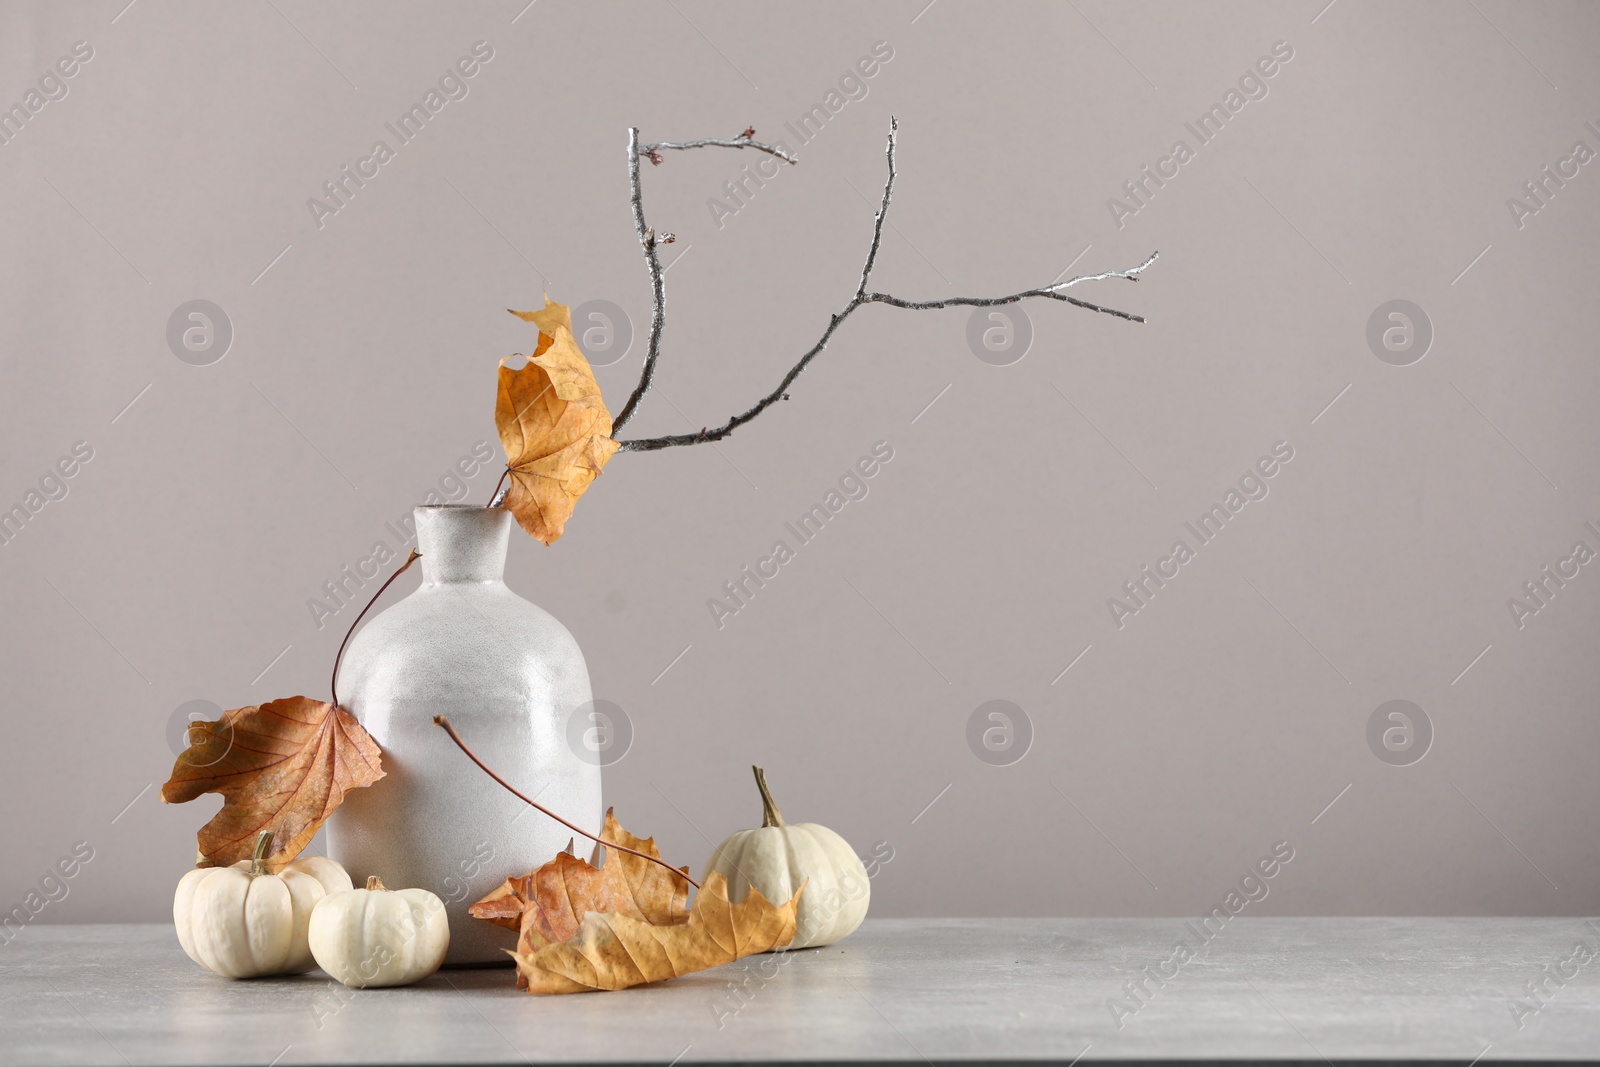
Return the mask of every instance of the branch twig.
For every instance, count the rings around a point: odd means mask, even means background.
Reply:
[[[631,418],[640,400],[649,389],[653,380],[664,322],[665,300],[664,275],[657,250],[657,242],[653,231],[647,227],[643,210],[640,171],[640,156],[639,131],[637,127],[629,129],[628,161],[632,211],[637,235],[644,253],[652,284],[653,308],[648,347],[639,382],[613,423],[613,435]]]
[[[770,154],[792,165],[798,161],[782,149],[754,140],[755,128],[749,127],[733,139],[707,138],[682,142],[659,142],[640,145],[638,128],[629,130],[628,163],[632,211],[637,235],[643,249],[652,284],[652,321],[647,351],[639,382],[613,422],[613,435],[631,419],[640,401],[651,387],[660,350],[660,340],[664,324],[665,302],[664,272],[656,250],[658,245],[672,242],[675,238],[669,233],[658,234],[647,226],[643,209],[640,170],[640,157],[648,158],[653,166],[663,162],[660,152],[664,150],[686,150],[704,147],[750,148]]]
[[[882,234],[896,176],[897,121],[892,117],[886,148],[887,176],[881,205],[875,217],[872,238],[857,289],[850,301],[831,317],[820,338],[785,375],[776,388],[748,409],[715,428],[705,428],[695,433],[620,441],[621,452],[641,452],[721,440],[780,400],[787,399],[789,387],[814,358],[823,351],[841,323],[862,306],[875,303],[915,311],[963,306],[988,307],[1007,305],[1029,299],[1051,299],[1137,323],[1146,322],[1143,316],[1072,297],[1062,291],[1078,284],[1113,279],[1139,280],[1139,275],[1159,258],[1158,251],[1136,267],[1090,274],[1007,295],[992,297],[955,297],[915,301],[867,288],[881,245]],[[636,227],[645,250],[655,292],[651,339],[640,381],[613,425],[613,436],[632,415],[653,379],[664,315],[664,285],[652,233],[645,227],[640,194],[637,129],[630,131],[630,173]],[[645,146],[646,151],[661,147],[695,147],[725,144],[710,140]],[[755,143],[739,143],[733,147],[756,147]]]
[[[866,297],[869,278],[881,245],[882,230],[890,203],[896,174],[895,159],[897,120],[891,115],[891,123],[886,146],[887,176],[881,205],[875,216],[873,235],[856,294],[856,300],[861,301]]]
[[[797,159],[779,147],[754,140],[755,129],[751,127],[733,139],[706,138],[682,142],[660,142],[642,145],[639,152],[654,165],[659,165],[663,161],[658,153],[662,150],[684,150],[705,147],[722,147],[736,149],[751,148],[774,156],[792,165],[798,163]]]

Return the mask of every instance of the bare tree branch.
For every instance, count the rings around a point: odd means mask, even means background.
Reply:
[[[1158,251],[1136,267],[1084,275],[1046,286],[997,297],[954,297],[916,302],[882,292],[866,290],[881,244],[882,232],[896,176],[895,158],[897,123],[892,117],[886,150],[888,172],[881,206],[876,215],[872,238],[857,291],[843,309],[833,315],[819,339],[786,374],[776,388],[748,409],[719,426],[694,433],[620,441],[622,451],[641,452],[721,440],[780,400],[788,400],[788,388],[813,359],[821,353],[844,320],[865,304],[877,303],[908,310],[928,310],[962,306],[985,307],[1005,305],[1036,298],[1061,301],[1077,307],[1139,323],[1147,321],[1142,316],[1081,300],[1062,292],[1077,284],[1114,279],[1139,280],[1139,276],[1158,259]],[[637,130],[633,130],[630,142],[630,172],[636,225],[645,248],[657,294],[650,347],[640,384],[614,425],[614,432],[632,413],[653,376],[664,306],[658,261],[646,236],[639,194]],[[652,147],[693,147],[723,144],[710,140]]]
[[[641,146],[640,152],[656,166],[662,162],[659,152],[663,150],[684,150],[705,147],[722,147],[736,149],[751,148],[774,156],[792,165],[799,161],[781,148],[754,140],[755,129],[751,127],[733,139],[708,138],[682,142],[658,142]]]
[[[628,161],[632,212],[638,238],[643,249],[652,284],[653,308],[648,347],[639,382],[613,423],[613,433],[620,429],[632,416],[641,398],[650,389],[659,355],[660,338],[664,327],[665,299],[664,274],[657,251],[657,242],[654,232],[647,227],[642,202],[639,133],[638,128],[629,128]]]
[[[879,292],[863,294],[857,298],[862,302],[874,302],[909,310],[926,310],[960,306],[984,307],[1005,305],[1032,298],[1054,299],[1087,309],[1140,323],[1147,321],[1142,316],[1094,304],[1065,295],[1060,290],[1084,282],[1121,278],[1137,281],[1138,275],[1156,261],[1160,253],[1153,253],[1148,259],[1136,267],[1121,271],[1108,271],[1093,275],[1080,276],[1060,283],[999,297],[959,297],[922,301],[912,301]]]
[[[1033,298],[1054,299],[1096,312],[1104,313],[1133,322],[1145,323],[1144,317],[1067,296],[1057,290],[1079,282],[1115,278],[1137,281],[1139,272],[1154,263],[1160,253],[1155,253],[1141,265],[1130,269],[1077,278],[1054,286],[1029,290],[1001,297],[959,297],[913,302],[879,292],[869,293],[852,299],[843,310],[831,317],[830,322],[819,340],[784,377],[777,387],[746,411],[729,419],[725,424],[696,433],[620,441],[622,451],[640,452],[721,440],[780,400],[787,399],[787,389],[812,360],[823,351],[840,324],[857,309],[867,304],[878,303],[910,310],[926,310],[960,306],[999,306]]]
[[[660,150],[685,150],[703,147],[752,148],[775,156],[793,165],[798,161],[781,149],[754,140],[755,128],[748,128],[732,140],[711,138],[682,142],[662,142],[640,145],[638,128],[629,129],[628,162],[632,212],[639,241],[643,249],[652,284],[652,318],[648,346],[639,382],[614,421],[613,435],[630,420],[642,398],[651,388],[659,355],[665,316],[665,296],[664,273],[657,250],[659,245],[671,243],[676,239],[672,233],[657,233],[647,226],[643,209],[640,170],[641,155],[657,166],[662,162]]]
[[[887,176],[881,206],[875,216],[873,236],[856,294],[856,299],[861,301],[866,295],[866,288],[880,248],[883,227],[891,199],[893,186],[896,175],[895,154],[897,127],[897,120],[891,115],[891,123],[886,146]]]

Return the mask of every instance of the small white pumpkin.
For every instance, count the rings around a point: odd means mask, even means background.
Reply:
[[[265,830],[258,836],[253,858],[225,867],[200,868],[186,873],[177,885],[172,912],[180,944],[192,960],[218,974],[232,979],[312,971],[315,965],[308,943],[308,926],[313,907],[330,893],[352,888],[351,878],[338,863],[320,856],[290,861],[276,874],[268,873],[265,862],[274,834]]]
[[[763,827],[735,832],[716,848],[706,865],[705,874],[722,873],[727,879],[731,901],[742,902],[752,885],[770,902],[786,902],[803,884],[805,888],[797,907],[795,937],[786,950],[826,945],[842,940],[861,926],[870,902],[870,881],[864,866],[849,843],[835,831],[815,823],[787,824],[772,799],[761,767],[753,767],[764,810]]]
[[[328,895],[316,905],[310,920],[309,943],[318,967],[351,988],[385,987],[411,984],[434,974],[443,963],[449,944],[449,926],[444,904],[438,896],[420,888],[389,891],[377,876],[370,876],[366,887]]]

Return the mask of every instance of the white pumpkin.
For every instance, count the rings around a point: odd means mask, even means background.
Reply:
[[[430,891],[416,888],[389,891],[376,876],[368,877],[367,887],[328,895],[316,905],[310,920],[309,944],[317,964],[332,977],[353,988],[382,987],[412,984],[433,974],[441,966],[449,946],[449,925],[443,901]]]
[[[773,801],[761,767],[753,767],[765,814],[761,828],[737,831],[718,846],[706,864],[705,874],[720,873],[727,877],[730,899],[736,903],[743,900],[752,886],[771,902],[785,902],[804,884],[804,889],[796,910],[796,935],[786,950],[834,944],[855,931],[866,917],[870,898],[870,881],[864,866],[849,843],[835,831],[815,823],[787,824]]]
[[[308,944],[308,926],[312,910],[328,893],[351,889],[351,878],[338,863],[323,857],[292,860],[276,874],[268,873],[265,864],[273,834],[264,830],[258,837],[254,857],[226,867],[201,868],[186,873],[177,885],[172,912],[180,944],[192,960],[218,974],[232,979],[312,971],[315,965]]]

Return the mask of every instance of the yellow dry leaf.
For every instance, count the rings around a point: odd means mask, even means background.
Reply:
[[[510,482],[504,503],[530,535],[548,545],[559,538],[579,499],[620,445],[610,438],[612,419],[592,370],[572,334],[568,309],[547,300],[544,310],[513,313],[539,327],[539,344],[527,365],[517,371],[500,366],[495,419],[506,455]]]
[[[512,955],[530,993],[565,993],[619,989],[681,976],[790,944],[795,932],[795,909],[804,886],[789,901],[774,905],[752,887],[745,901],[735,905],[729,901],[727,882],[722,874],[713,873],[705,880],[686,921],[662,926],[625,915],[589,911],[570,939]]]

